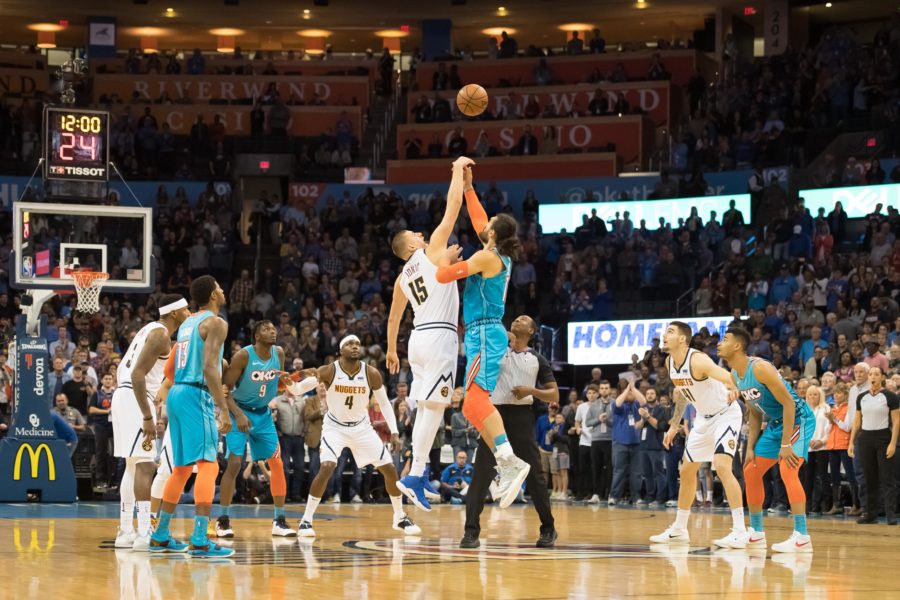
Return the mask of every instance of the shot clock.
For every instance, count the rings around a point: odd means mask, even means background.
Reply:
[[[109,135],[109,114],[104,111],[99,111],[59,107],[48,107],[45,111],[45,155],[44,178],[51,180],[97,181],[108,181]]]

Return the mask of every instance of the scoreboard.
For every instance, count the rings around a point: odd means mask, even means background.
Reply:
[[[86,181],[99,182],[108,180],[109,170],[109,112],[61,107],[47,107],[44,116],[44,179],[51,180]]]

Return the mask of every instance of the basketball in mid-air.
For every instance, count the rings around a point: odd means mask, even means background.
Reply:
[[[468,84],[461,88],[458,93],[456,99],[457,105],[460,111],[467,116],[474,117],[480,114],[487,108],[488,102],[488,95],[485,89],[481,86],[477,84]]]

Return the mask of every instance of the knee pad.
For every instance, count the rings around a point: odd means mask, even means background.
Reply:
[[[497,410],[490,401],[490,394],[485,390],[476,384],[472,384],[466,393],[463,405],[463,414],[476,429],[480,432],[484,429],[484,420]]]

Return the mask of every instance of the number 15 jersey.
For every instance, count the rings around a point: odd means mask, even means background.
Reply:
[[[427,256],[424,249],[417,249],[402,268],[399,281],[403,292],[413,307],[414,315],[414,324],[417,328],[431,324],[449,324],[453,329],[457,327],[459,311],[459,294],[456,282],[444,284],[438,282],[436,278],[437,268]]]

